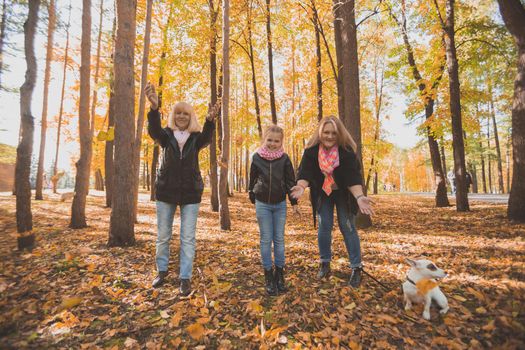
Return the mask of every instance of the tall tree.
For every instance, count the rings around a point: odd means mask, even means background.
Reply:
[[[504,21],[509,31],[514,37],[518,51],[517,73],[514,85],[514,92],[512,112],[512,132],[513,166],[512,183],[510,192],[507,215],[510,220],[521,222],[525,222],[525,162],[524,158],[525,152],[525,25],[525,9],[523,4],[518,0],[498,0],[500,11]]]
[[[434,78],[432,83],[428,86],[429,79],[424,79],[416,63],[414,51],[410,42],[407,27],[405,0],[401,1],[401,20],[390,10],[391,17],[393,18],[401,30],[403,41],[407,55],[407,60],[412,72],[412,75],[417,86],[421,97],[424,97],[425,119],[429,120],[434,117],[434,108],[435,102],[434,93],[440,83],[444,69],[444,62],[440,66],[439,74]],[[428,125],[426,129],[431,161],[436,185],[435,203],[437,207],[447,207],[449,204],[447,193],[445,176],[446,168],[443,168],[440,155],[438,143],[430,126]]]
[[[493,125],[495,144],[496,150],[496,154],[497,160],[496,158],[498,173],[498,177],[499,193],[504,193],[503,175],[501,151],[500,147],[499,136],[496,121],[495,109],[494,104],[494,99],[492,85],[489,81],[489,97],[490,117],[492,121]]]
[[[4,45],[6,34],[7,8],[7,0],[3,0],[2,7],[2,15],[0,21],[0,75],[0,92],[2,88],[1,77],[3,70],[3,63]]]
[[[29,0],[29,10],[27,19],[24,25],[24,50],[26,63],[27,67],[24,82],[20,89],[21,130],[22,134],[17,149],[17,155],[15,171],[16,185],[16,209],[17,233],[23,233],[32,230],[31,191],[29,178],[30,174],[34,127],[34,117],[32,116],[31,109],[32,96],[36,80],[37,68],[37,63],[34,50],[34,42],[38,19],[38,13],[40,4],[40,0]],[[29,248],[33,243],[24,239],[22,242],[29,242],[28,246],[18,244],[20,249]]]
[[[444,19],[437,1],[438,0],[434,0],[435,8],[444,33],[447,67],[449,79],[449,90],[450,98],[449,105],[452,123],[453,150],[454,166],[456,189],[456,209],[461,212],[469,210],[468,195],[468,188],[466,182],[466,173],[465,154],[461,110],[459,68],[456,50],[454,16],[454,6],[455,0],[446,0],[446,14]]]
[[[144,37],[142,66],[141,77],[141,83],[139,95],[139,107],[133,155],[134,177],[135,182],[133,188],[134,202],[134,207],[133,214],[135,223],[137,220],[138,196],[140,169],[140,155],[142,144],[142,138],[144,121],[145,107],[145,95],[144,91],[147,81],[147,77],[149,54],[151,24],[153,0],[147,0],[146,5],[146,21]]]
[[[229,50],[229,32],[230,28],[229,15],[229,0],[223,0],[223,62],[222,66],[223,70],[222,75],[222,110],[221,117],[222,139],[219,182],[220,226],[222,230],[231,230],[231,223],[228,202],[228,175],[230,143],[229,116],[230,81]]]
[[[214,107],[217,101],[217,39],[218,35],[217,30],[217,22],[219,11],[219,7],[215,8],[213,0],[208,0],[210,20],[210,49],[209,53],[210,69],[210,95],[211,103]],[[218,183],[217,160],[217,132],[214,130],[211,141],[210,148],[210,178],[211,196],[210,201],[212,212],[219,212]]]
[[[65,93],[65,86],[67,78],[67,71],[69,56],[69,44],[71,16],[71,11],[72,9],[71,2],[70,0],[68,10],[69,10],[68,21],[66,25],[66,43],[64,57],[63,72],[63,76],[61,90],[60,104],[58,117],[57,134],[56,148],[53,169],[53,177],[52,181],[53,185],[53,193],[57,193],[58,173],[58,160],[60,144],[61,134],[62,121],[63,117],[63,109]]]
[[[102,29],[104,9],[104,0],[100,0],[99,11],[99,20],[97,42],[97,48],[95,62],[95,71],[93,80],[93,92],[91,106],[91,111],[90,113],[91,117],[91,121],[90,125],[92,134],[94,133],[96,112],[97,103],[98,95],[98,83],[100,67],[101,40],[102,36]]]
[[[275,97],[275,86],[274,82],[273,61],[272,35],[271,28],[271,17],[270,6],[271,0],[266,0],[266,19],[267,39],[268,53],[269,75],[269,89],[271,110],[272,122],[277,125],[277,117]]]
[[[135,186],[133,157],[135,139],[129,135],[135,135],[135,129],[134,58],[134,50],[136,31],[136,0],[118,0],[117,5],[117,29],[115,47],[114,75],[115,79],[115,105],[119,107],[115,130],[115,169],[113,185],[114,189],[109,233],[108,246],[129,246],[135,244],[134,229],[135,222],[133,217],[134,199],[133,186]]]
[[[359,67],[358,60],[357,26],[355,16],[355,0],[334,0],[334,25],[336,52],[338,71],[338,94],[339,108],[339,116],[357,144],[357,156],[363,170],[362,153],[360,102]],[[359,227],[368,227],[372,224],[370,216],[358,214],[357,223]],[[361,176],[364,184],[363,172]],[[362,189],[366,192],[364,185]]]
[[[106,206],[111,208],[112,204],[113,192],[114,164],[114,139],[110,140],[107,140],[105,144],[105,155],[104,160],[106,192]],[[114,128],[116,111],[114,88],[114,73],[113,69],[110,69],[109,78],[109,90],[108,115],[108,131]],[[113,19],[112,33],[111,38],[111,58],[110,63],[111,67],[114,67],[115,50],[116,20],[116,7],[114,10],[115,16]]]
[[[39,153],[36,183],[35,200],[42,200],[43,198],[42,192],[43,186],[44,161],[46,140],[47,126],[48,103],[49,87],[51,71],[51,63],[53,59],[53,40],[56,23],[56,11],[55,0],[50,0],[48,7],[48,18],[47,40],[46,51],[46,60],[44,76],[44,83],[43,102],[41,122],[41,135]]]
[[[76,164],[75,193],[72,204],[70,227],[75,229],[87,227],[85,211],[86,204],[86,200],[89,190],[90,169],[92,150],[92,129],[90,125],[89,105],[90,95],[90,65],[91,43],[91,0],[83,0],[82,15],[81,61],[80,74],[79,124],[80,150],[80,157]]]
[[[321,37],[320,21],[316,7],[315,0],[311,0],[311,5],[313,9],[312,20],[314,28],[315,35],[316,55],[316,84],[317,92],[316,90],[317,108],[317,119],[320,121],[323,117],[323,92],[322,69],[322,58],[320,37]]]

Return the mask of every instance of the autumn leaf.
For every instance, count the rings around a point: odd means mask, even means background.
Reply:
[[[416,284],[416,286],[418,294],[423,296],[427,294],[429,291],[438,286],[438,284],[435,280],[431,279],[420,279]]]
[[[78,297],[69,297],[71,298],[67,298],[63,299],[61,304],[60,307],[62,310],[66,309],[70,309],[78,305],[82,302],[82,298]]]
[[[201,323],[195,323],[191,325],[187,327],[186,326],[186,330],[191,337],[192,338],[195,340],[197,340],[201,339],[204,335],[205,330]]]

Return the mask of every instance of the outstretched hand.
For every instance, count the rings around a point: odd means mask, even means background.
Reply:
[[[152,109],[154,110],[158,109],[158,96],[155,89],[154,85],[149,82],[146,85],[144,92],[147,98],[150,103]]]
[[[298,199],[303,195],[305,190],[304,187],[300,186],[301,185],[296,185],[291,188],[291,194],[290,194],[292,198],[297,199]]]
[[[212,106],[210,102],[208,105],[208,114],[206,118],[209,121],[214,121],[216,118],[220,110],[221,106],[221,99],[218,99],[216,103]]]
[[[371,216],[372,215],[374,215],[374,211],[372,207],[373,201],[369,198],[365,196],[361,196],[357,201],[361,213]]]

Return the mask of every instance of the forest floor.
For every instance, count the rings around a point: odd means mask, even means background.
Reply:
[[[37,247],[30,253],[16,250],[15,197],[0,195],[0,349],[36,348],[123,349],[189,348],[194,349],[225,348],[338,348],[353,349],[440,348],[445,349],[490,348],[523,349],[525,345],[525,225],[510,224],[505,220],[506,205],[471,202],[471,212],[457,213],[454,208],[433,208],[433,199],[395,195],[375,195],[376,213],[373,228],[360,230],[363,256],[367,271],[392,289],[388,292],[366,275],[359,290],[352,290],[347,284],[350,271],[341,234],[334,230],[332,276],[323,282],[316,279],[318,251],[316,237],[306,199],[301,203],[302,217],[289,216],[285,237],[286,247],[288,293],[271,298],[264,294],[262,269],[260,263],[258,231],[254,210],[246,195],[237,193],[230,200],[232,231],[223,233],[218,227],[218,213],[211,212],[208,194],[204,197],[197,227],[197,252],[192,283],[195,291],[190,298],[181,299],[178,292],[178,239],[173,239],[169,282],[159,289],[149,288],[155,273],[154,259],[156,232],[155,206],[153,202],[140,202],[138,223],[135,227],[137,245],[129,248],[107,248],[110,209],[104,207],[104,198],[89,196],[87,206],[89,228],[79,230],[68,229],[71,202],[60,202],[57,195],[49,195],[45,201],[33,201],[34,232],[37,236]],[[422,305],[406,313],[403,308],[401,285],[408,269],[404,258],[426,256],[449,274],[439,285],[449,300],[450,310],[444,317],[433,306],[430,321],[422,319]],[[174,232],[178,235],[179,221],[176,217]]]

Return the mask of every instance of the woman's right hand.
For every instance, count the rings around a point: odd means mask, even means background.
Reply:
[[[298,185],[291,187],[291,197],[295,199],[299,199],[304,193],[305,189],[303,186]]]
[[[149,82],[148,82],[146,86],[144,91],[147,98],[150,103],[151,109],[156,110],[158,109],[158,96],[155,90],[155,89],[154,85]]]

